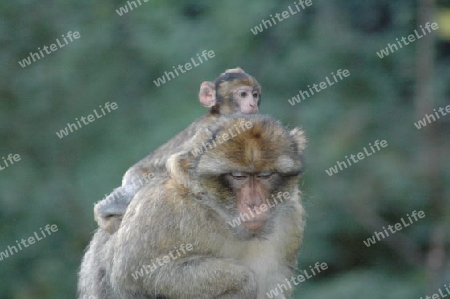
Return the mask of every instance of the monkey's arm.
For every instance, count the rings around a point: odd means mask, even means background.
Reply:
[[[113,294],[114,294],[110,284],[106,269],[110,263],[108,258],[112,249],[110,241],[110,235],[99,228],[95,234],[87,250],[82,262],[79,274],[78,287],[78,299],[85,299],[93,298],[98,299],[110,299],[115,298]]]
[[[217,116],[209,114],[206,114],[194,122],[187,128],[179,133],[164,144],[149,154],[134,165],[126,172],[123,178],[122,185],[123,186],[132,184],[141,178],[144,174],[165,172],[165,166],[167,161],[170,156],[176,153],[193,150],[197,146],[211,137],[211,135],[207,133],[211,131],[208,127],[212,122],[216,120]]]
[[[105,198],[95,204],[94,209],[94,218],[97,222],[100,228],[111,234],[115,232],[119,227],[123,216],[132,198],[137,192],[137,186],[133,185],[126,185],[117,188],[110,194]]]
[[[110,233],[114,233],[120,225],[123,216],[130,202],[138,190],[148,183],[155,175],[166,172],[166,162],[171,155],[176,153],[194,150],[196,148],[201,147],[202,143],[211,137],[210,129],[206,128],[218,117],[207,114],[191,124],[189,127],[182,131],[163,145],[131,167],[125,174],[122,181],[122,186],[118,187],[104,199],[98,202],[94,208],[94,219],[98,222],[99,227]]]
[[[173,186],[171,182],[162,182],[158,176],[150,185],[139,191],[127,210],[120,228],[114,236],[116,240],[114,256],[114,263],[112,267],[112,279],[119,289],[130,288],[141,291],[143,295],[152,295],[157,294],[171,298],[183,299],[198,298],[219,298],[223,299],[240,298],[256,299],[257,290],[255,276],[249,268],[236,260],[218,255],[221,245],[227,241],[222,235],[229,229],[221,224],[216,223],[215,216],[205,209],[188,193],[180,192],[180,187]],[[138,271],[142,271],[143,275],[135,279]],[[211,227],[205,227],[204,223],[209,223]]]

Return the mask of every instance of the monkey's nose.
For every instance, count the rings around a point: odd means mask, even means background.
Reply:
[[[249,197],[244,200],[244,203],[249,207],[253,209],[259,207],[263,203],[263,199],[259,196],[256,195]]]

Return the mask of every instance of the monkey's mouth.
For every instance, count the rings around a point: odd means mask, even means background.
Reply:
[[[266,223],[269,217],[267,211],[262,211],[261,209],[255,208],[245,207],[242,211],[241,220],[242,218],[242,226],[247,229],[254,231],[257,231],[261,229]]]
[[[266,219],[263,219],[259,220],[255,220],[247,221],[243,221],[242,224],[244,228],[254,231],[258,231],[259,230],[265,225],[266,221]]]
[[[259,110],[258,108],[243,108],[242,111],[242,113],[249,114],[257,114]]]

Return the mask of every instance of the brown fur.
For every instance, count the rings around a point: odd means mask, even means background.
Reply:
[[[233,99],[231,91],[235,90],[240,86],[249,86],[253,88],[261,95],[261,88],[258,82],[252,77],[248,74],[244,73],[242,69],[238,68],[239,69],[234,69],[230,72],[223,74],[217,78],[214,82],[216,92],[217,100],[217,106],[213,110],[220,111],[220,114],[231,114],[236,112],[239,107],[235,106],[238,104]],[[260,97],[259,102],[260,104],[261,99]]]
[[[204,141],[209,137],[206,128],[218,120],[218,116],[238,113],[240,108],[236,101],[230,97],[233,90],[240,86],[247,85],[256,88],[260,95],[260,87],[256,80],[239,68],[227,70],[216,79],[215,83],[207,82],[207,88],[211,94],[211,98],[208,102],[212,101],[213,105],[210,112],[192,123],[189,127],[178,134],[170,140],[130,168],[125,174],[122,181],[122,186],[116,189],[106,198],[98,202],[94,208],[94,217],[101,228],[110,233],[114,233],[120,225],[123,216],[131,200],[134,196],[147,182],[142,183],[142,176],[150,173],[156,175],[166,172],[166,161],[172,154],[185,152],[191,150]],[[204,96],[205,90],[201,89],[200,93],[200,97]],[[217,86],[215,90],[210,90],[213,86]]]
[[[84,258],[80,273],[79,299],[93,295],[97,299],[165,298],[182,299],[197,299],[265,298],[266,293],[291,276],[296,265],[297,256],[303,233],[304,213],[298,188],[298,179],[303,167],[302,158],[305,141],[301,129],[285,130],[280,124],[265,116],[246,116],[242,117],[220,117],[221,126],[211,128],[212,136],[209,141],[217,140],[218,136],[238,126],[243,121],[249,121],[253,124],[252,128],[209,150],[196,157],[189,152],[168,160],[171,175],[165,174],[157,177],[139,191],[137,199],[132,201],[116,234],[109,235],[100,230],[95,235]],[[229,172],[240,171],[260,173],[267,170],[275,172],[268,189],[271,193],[288,192],[291,197],[270,208],[270,217],[264,228],[256,233],[239,226],[233,227],[228,222],[239,216],[236,210],[236,198],[232,189],[223,179]],[[175,248],[179,248],[181,244],[192,244],[193,250],[136,279],[131,275],[153,260],[166,254]],[[287,298],[292,292],[288,290],[276,298]],[[178,177],[185,177],[179,182]]]

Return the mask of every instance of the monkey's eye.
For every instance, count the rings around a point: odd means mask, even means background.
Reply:
[[[258,97],[258,92],[253,92],[253,97],[256,98]]]
[[[243,98],[247,97],[247,92],[243,91],[240,91],[239,94],[239,96]]]
[[[256,177],[264,179],[269,179],[271,177],[273,173],[271,172],[262,172],[256,175],[258,176]]]
[[[241,180],[248,178],[246,177],[248,176],[244,173],[240,172],[232,172],[231,175],[234,178],[232,179]]]

